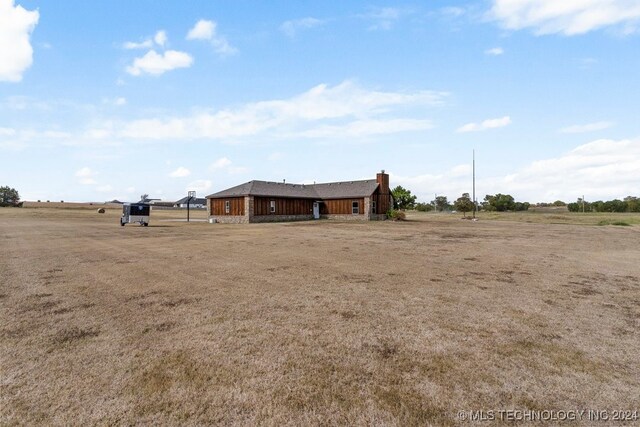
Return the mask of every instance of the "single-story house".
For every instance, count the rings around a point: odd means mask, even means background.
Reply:
[[[207,210],[210,222],[231,223],[243,223],[309,220],[322,218],[348,220],[379,220],[386,219],[386,213],[392,206],[392,198],[389,187],[389,176],[383,171],[373,180],[350,181],[316,184],[290,184],[283,182],[250,181],[207,196]]]
[[[189,207],[192,208],[205,208],[207,203],[205,198],[200,198],[192,197],[190,202],[189,203]],[[187,200],[190,198],[187,196],[175,202],[173,206],[176,207],[183,208],[187,208]]]

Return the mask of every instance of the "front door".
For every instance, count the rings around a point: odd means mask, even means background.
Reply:
[[[319,219],[320,217],[320,209],[319,202],[314,202],[313,207],[313,215],[314,219]]]

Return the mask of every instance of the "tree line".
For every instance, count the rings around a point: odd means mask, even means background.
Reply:
[[[571,212],[616,212],[620,213],[625,212],[640,212],[640,198],[633,196],[628,196],[621,200],[617,199],[606,201],[587,202],[580,198],[575,202],[567,204],[567,208]]]
[[[465,213],[473,211],[475,204],[468,193],[463,193],[459,198],[452,202],[448,200],[447,196],[437,196],[430,203],[416,202],[417,197],[411,194],[411,191],[406,189],[401,186],[397,186],[392,191],[395,209],[415,209],[419,211],[426,212],[434,210],[441,212],[455,210]],[[482,202],[476,204],[476,210],[493,211],[525,211],[529,209],[531,205],[529,202],[517,202],[511,195],[498,193],[494,195],[486,195]]]

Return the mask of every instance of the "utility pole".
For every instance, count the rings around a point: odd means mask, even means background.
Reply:
[[[190,203],[191,199],[195,197],[196,193],[195,191],[188,191],[187,206],[187,222],[190,222]]]
[[[473,190],[472,199],[474,204],[473,211],[473,217],[475,220],[476,214],[476,204],[475,185],[475,150],[474,148],[472,152],[473,154],[472,170],[473,178]]]
[[[585,213],[585,201],[584,196],[583,194],[582,201],[582,212]]]

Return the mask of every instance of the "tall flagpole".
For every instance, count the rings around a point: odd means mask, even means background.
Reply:
[[[476,205],[475,185],[475,148],[473,151],[473,192],[472,199],[474,204],[473,213],[473,217],[475,220],[476,209],[477,203]]]

